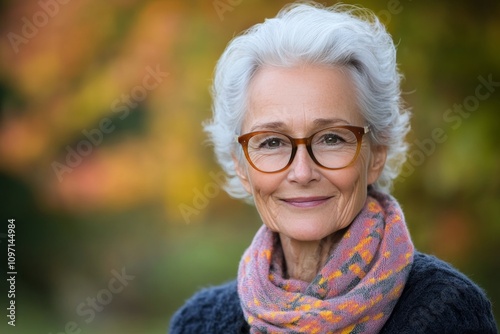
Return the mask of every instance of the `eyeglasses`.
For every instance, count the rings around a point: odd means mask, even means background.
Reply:
[[[264,173],[276,173],[284,170],[291,165],[296,154],[298,145],[304,144],[312,160],[318,165],[326,169],[335,170],[345,168],[353,164],[359,154],[363,135],[370,131],[369,126],[362,127],[352,126],[337,126],[324,129],[317,132],[306,138],[295,138],[278,132],[270,131],[258,131],[245,134],[238,137],[237,140],[242,146],[246,158],[253,168]]]

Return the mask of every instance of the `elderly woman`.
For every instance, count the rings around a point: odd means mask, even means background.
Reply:
[[[345,5],[327,8],[309,3],[286,6],[276,17],[255,26],[231,42],[217,64],[213,89],[214,117],[205,127],[214,144],[217,157],[228,178],[226,189],[231,196],[254,202],[263,223],[241,260],[236,281],[200,291],[175,314],[171,322],[170,333],[493,333],[497,331],[490,304],[483,291],[463,274],[436,258],[415,251],[400,206],[389,194],[390,186],[404,160],[407,146],[403,140],[409,128],[409,113],[402,105],[394,44],[382,24],[369,11]]]

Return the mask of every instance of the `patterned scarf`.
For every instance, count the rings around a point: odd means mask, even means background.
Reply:
[[[340,241],[330,255],[325,265],[311,283],[295,279],[284,279],[284,258],[277,233],[271,232],[265,225],[259,229],[250,247],[246,250],[240,263],[238,275],[238,292],[245,317],[251,328],[252,333],[378,333],[390,315],[403,290],[413,262],[414,249],[406,226],[401,208],[395,199],[388,195],[370,191],[364,207],[351,224]]]

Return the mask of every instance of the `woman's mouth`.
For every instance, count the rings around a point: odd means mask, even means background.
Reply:
[[[319,206],[323,204],[333,197],[331,196],[315,196],[311,197],[299,197],[285,198],[281,200],[292,206],[302,208],[310,208]]]

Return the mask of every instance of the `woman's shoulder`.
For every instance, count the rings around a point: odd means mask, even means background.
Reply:
[[[241,333],[247,326],[242,313],[238,295],[236,281],[232,281],[221,285],[202,289],[190,298],[171,318],[169,334],[194,333]]]
[[[497,333],[497,330],[490,303],[484,291],[470,279],[449,264],[433,256],[416,252],[412,269],[402,295],[398,301],[385,327],[387,333],[397,332],[402,333]]]

